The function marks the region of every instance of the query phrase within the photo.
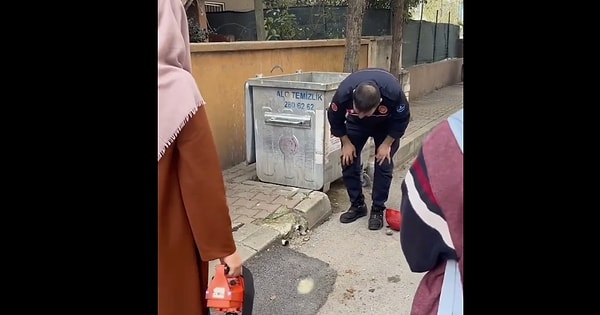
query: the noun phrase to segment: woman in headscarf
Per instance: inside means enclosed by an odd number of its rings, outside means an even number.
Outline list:
[[[461,109],[436,126],[424,141],[416,159],[413,163],[401,185],[402,192],[401,205],[402,222],[400,232],[400,239],[402,250],[412,272],[427,272],[422,279],[413,298],[411,315],[462,315],[463,251],[463,110]]]
[[[234,242],[221,169],[205,109],[205,104],[191,73],[191,60],[187,19],[181,0],[158,0],[158,216],[158,315],[208,315],[205,297],[208,280],[208,261],[219,259],[230,267],[229,276],[235,277],[241,273],[242,263]]]

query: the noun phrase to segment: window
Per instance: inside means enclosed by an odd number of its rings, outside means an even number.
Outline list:
[[[205,4],[205,9],[207,13],[214,12],[223,12],[225,9],[225,3],[219,2],[206,1]]]

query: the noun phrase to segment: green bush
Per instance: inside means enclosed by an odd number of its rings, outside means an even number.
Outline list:
[[[200,27],[196,21],[192,18],[188,18],[188,25],[190,42],[193,43],[207,42],[208,41],[209,31],[201,28]]]

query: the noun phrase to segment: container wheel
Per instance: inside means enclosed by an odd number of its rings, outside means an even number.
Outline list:
[[[369,187],[371,185],[372,181],[368,174],[363,169],[361,176],[361,181],[362,187]]]

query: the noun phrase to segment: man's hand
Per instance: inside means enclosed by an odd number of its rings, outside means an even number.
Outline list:
[[[342,143],[342,157],[341,155],[342,161],[342,166],[348,166],[352,164],[354,159],[355,157],[356,159],[356,153],[355,146],[349,141]]]
[[[391,146],[395,140],[395,139],[391,137],[388,135],[376,150],[376,154],[375,158],[376,162],[380,165],[382,165],[385,160],[387,159],[390,164],[391,162]]]
[[[377,149],[375,157],[376,162],[381,166],[386,159],[391,163],[391,158],[390,154],[391,150],[391,147],[388,143],[387,145],[384,141]]]

